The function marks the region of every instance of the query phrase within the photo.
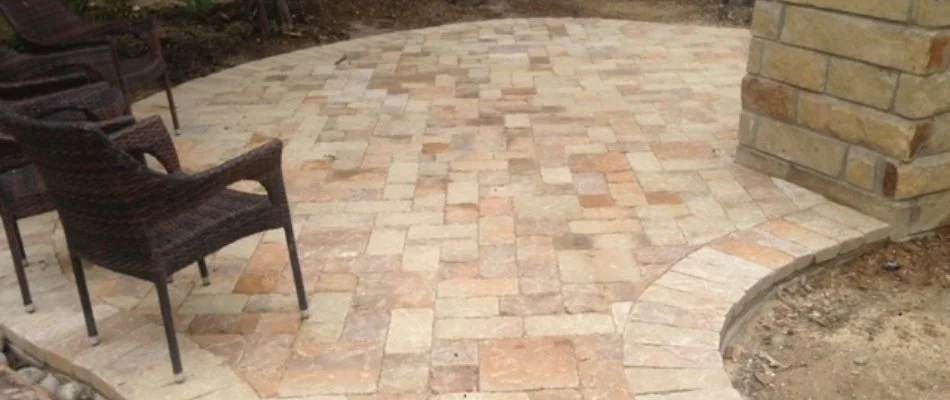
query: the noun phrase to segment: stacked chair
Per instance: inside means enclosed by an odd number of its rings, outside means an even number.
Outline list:
[[[27,280],[27,259],[18,225],[20,219],[56,210],[62,223],[89,338],[98,345],[98,333],[84,271],[83,259],[120,274],[152,282],[156,288],[175,381],[185,381],[167,285],[173,274],[196,262],[204,285],[211,283],[204,258],[238,239],[267,230],[284,229],[301,317],[306,319],[308,307],[281,168],[282,142],[275,140],[198,175],[183,173],[171,137],[159,116],[134,119],[129,103],[129,83],[156,74],[163,75],[175,126],[177,122],[158,37],[152,23],[126,22],[86,25],[59,2],[44,0],[9,0],[0,2],[0,8],[22,40],[40,48],[37,52],[0,49],[0,210],[25,311],[36,311]],[[150,62],[132,63],[121,59],[106,37],[115,32],[136,32],[150,47]],[[266,196],[228,189],[232,184],[247,180],[259,182],[266,190]],[[147,166],[145,155],[151,155],[165,168],[163,172]]]

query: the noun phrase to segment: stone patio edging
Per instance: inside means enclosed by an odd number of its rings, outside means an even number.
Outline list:
[[[705,245],[678,262],[643,293],[634,305],[624,337],[624,363],[633,394],[645,391],[669,393],[637,395],[638,400],[740,400],[744,398],[732,385],[723,365],[722,354],[730,330],[740,317],[766,295],[773,287],[809,267],[857,252],[872,245],[886,241],[890,234],[890,226],[841,205],[826,203],[798,213],[724,236]],[[666,319],[670,315],[656,312],[665,306],[687,310],[681,315]],[[652,382],[656,387],[638,388],[633,382]],[[672,368],[661,374],[656,374],[657,368]],[[806,228],[795,228],[789,221],[799,223]],[[690,298],[683,298],[679,292],[690,292]],[[836,240],[830,239],[816,232],[822,232]],[[654,351],[644,351],[651,346]]]
[[[630,312],[624,335],[624,363],[631,390],[639,400],[737,400],[743,398],[732,386],[722,366],[721,348],[725,335],[737,316],[776,284],[806,267],[887,239],[890,230],[885,224],[840,205],[826,203],[786,217],[808,228],[788,229],[791,225],[780,219],[730,234],[703,246],[677,263],[641,295]],[[16,296],[4,296],[0,318],[3,333],[10,343],[58,371],[75,377],[114,400],[155,399],[248,400],[261,398],[221,358],[201,348],[186,335],[179,335],[188,380],[182,385],[173,385],[166,358],[144,360],[128,356],[138,349],[165,345],[161,326],[144,318],[100,303],[95,308],[103,343],[96,347],[89,347],[73,284],[59,270],[60,266],[46,266],[31,274],[31,281],[42,310],[34,314],[24,314]],[[108,328],[125,319],[139,320],[142,326],[134,332],[117,332]],[[467,399],[528,398],[524,394],[479,393]],[[117,375],[115,362],[128,363],[125,375]],[[826,232],[839,239],[831,240],[815,232]],[[683,310],[681,314],[665,312],[673,309]],[[443,394],[432,399],[455,398]]]

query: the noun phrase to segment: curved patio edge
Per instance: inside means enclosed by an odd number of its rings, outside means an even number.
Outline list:
[[[211,399],[246,400],[260,399],[255,391],[229,367],[224,359],[203,349],[186,335],[179,333],[178,338],[187,379],[183,384],[173,384],[163,327],[150,319],[107,304],[94,304],[93,308],[100,332],[101,344],[93,347],[87,335],[76,296],[75,285],[62,274],[59,265],[36,265],[30,272],[30,281],[36,301],[43,306],[34,314],[25,314],[17,293],[3,296],[0,317],[0,344],[4,339],[28,356],[56,371],[69,376],[92,387],[110,400],[140,399]]]
[[[671,266],[670,270],[647,288],[632,307],[623,334],[624,367],[630,388],[638,400],[719,400],[742,399],[724,370],[721,351],[729,329],[744,312],[757,303],[773,286],[807,267],[888,239],[890,228],[885,224],[838,204],[822,203],[811,208],[726,235],[703,246]],[[57,262],[31,269],[30,279],[43,312],[24,314],[15,294],[2,297],[2,333],[13,345],[59,372],[78,378],[113,400],[146,398],[251,400],[260,398],[250,385],[235,373],[222,358],[203,349],[186,335],[179,335],[188,380],[182,385],[172,384],[162,327],[148,318],[104,304],[94,306],[103,344],[90,347],[72,285]],[[54,239],[57,258],[62,259],[61,232]],[[140,352],[141,357],[128,357],[131,352]]]
[[[647,288],[634,305],[624,332],[624,365],[630,388],[638,400],[740,400],[744,398],[733,386],[723,364],[722,353],[734,325],[776,285],[808,267],[859,251],[867,246],[886,241],[890,235],[890,226],[844,206],[832,203],[824,203],[802,211],[724,236],[703,246],[673,265],[669,271]]]

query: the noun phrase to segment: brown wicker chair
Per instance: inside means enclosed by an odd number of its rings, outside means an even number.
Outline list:
[[[43,54],[34,54],[20,53],[5,47],[0,47],[0,100],[11,101],[72,88],[100,81],[104,81],[124,91],[123,82],[118,71],[118,62],[111,46],[95,46],[65,51]],[[123,96],[123,100],[128,110],[128,100]]]
[[[104,82],[28,99],[7,103],[21,114],[59,120],[91,120],[99,128],[109,133],[121,145],[131,145],[151,154],[162,163],[165,168],[172,171],[178,171],[180,167],[174,146],[157,117],[144,121],[133,129],[136,120],[126,114],[127,106],[121,93]],[[35,309],[24,269],[28,262],[17,220],[49,212],[55,209],[37,172],[14,139],[0,131],[0,214],[11,252],[23,302],[28,313]],[[203,276],[207,276],[206,269],[201,264]],[[144,154],[136,153],[139,157],[144,159]]]
[[[153,19],[114,21],[99,23],[87,23],[74,13],[60,0],[5,0],[0,3],[0,9],[18,37],[34,51],[45,51],[94,45],[108,44],[111,37],[130,35],[137,37],[149,48],[148,54],[134,58],[120,58],[119,62],[127,95],[138,91],[155,81],[161,80],[166,94],[175,130],[180,128],[179,122],[161,45],[159,34]]]
[[[112,142],[98,129],[88,124],[40,121],[25,118],[12,112],[8,107],[0,107],[0,129],[11,134],[36,166],[54,200],[64,228],[89,335],[95,341],[98,335],[80,257],[112,271],[150,281],[155,284],[167,339],[175,381],[182,382],[184,378],[166,281],[169,275],[239,239],[266,230],[283,228],[287,242],[299,307],[303,318],[307,318],[307,302],[281,168],[282,142],[275,140],[216,167],[194,175],[179,173],[161,174],[149,169]],[[266,196],[227,189],[234,183],[247,180],[259,182],[266,190]]]

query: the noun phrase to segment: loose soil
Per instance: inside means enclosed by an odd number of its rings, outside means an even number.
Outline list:
[[[279,34],[263,37],[257,32],[251,15],[245,8],[248,1],[238,0],[219,4],[208,13],[197,13],[167,0],[159,0],[156,6],[147,6],[140,11],[157,17],[165,32],[163,43],[173,82],[180,83],[249,61],[298,49],[373,34],[474,20],[527,17],[589,17],[713,25],[744,26],[748,24],[751,12],[748,7],[734,6],[721,22],[718,14],[721,0],[288,0],[298,37]]]
[[[748,315],[724,352],[726,366],[736,387],[751,400],[865,399],[884,400],[933,400],[950,398],[950,310],[950,233],[942,232],[934,236],[899,244],[892,244],[854,259],[818,269],[792,280],[780,287],[757,309]],[[901,268],[894,270],[884,268],[888,261],[896,261]]]

